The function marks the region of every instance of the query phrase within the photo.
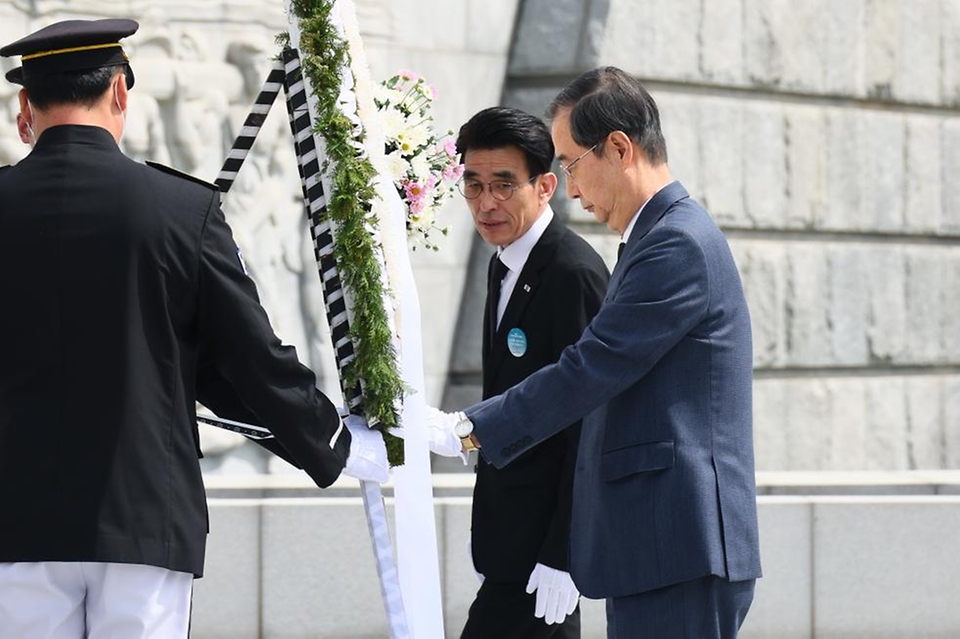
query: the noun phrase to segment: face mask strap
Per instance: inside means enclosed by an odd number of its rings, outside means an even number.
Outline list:
[[[125,110],[121,106],[119,96],[119,80],[114,85],[114,89],[115,101],[119,111],[120,111],[121,117],[123,124],[120,135],[120,139],[121,141],[125,132],[126,124],[126,114]]]
[[[35,120],[35,116],[34,111],[32,105],[28,99],[27,103],[27,107],[30,117],[30,121],[25,123],[30,139],[30,145],[32,149],[35,146],[37,141],[35,133],[31,123]]]

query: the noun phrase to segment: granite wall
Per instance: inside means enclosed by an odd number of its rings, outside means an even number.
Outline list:
[[[504,103],[540,114],[561,87],[585,70],[600,65],[616,65],[640,77],[659,103],[674,176],[713,214],[729,236],[751,305],[754,333],[756,449],[759,469],[899,469],[955,467],[960,459],[960,8],[958,0],[585,0],[525,0],[521,10],[505,86]],[[479,336],[471,307],[460,319],[447,406],[459,406],[479,395]],[[612,264],[618,239],[578,207],[560,198],[556,205]],[[468,277],[471,292],[463,307],[483,296],[483,260],[477,258]]]

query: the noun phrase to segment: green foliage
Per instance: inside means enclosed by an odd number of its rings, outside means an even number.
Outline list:
[[[342,282],[353,302],[350,329],[356,357],[345,370],[347,388],[360,383],[363,394],[363,409],[368,422],[384,433],[390,465],[403,464],[403,441],[387,433],[386,429],[398,425],[397,405],[405,392],[392,342],[392,332],[385,306],[386,292],[380,266],[376,258],[377,245],[371,232],[378,224],[370,213],[372,200],[377,197],[373,184],[376,174],[372,165],[355,143],[361,133],[340,110],[337,103],[341,85],[341,72],[349,63],[348,47],[330,22],[332,0],[293,0],[292,9],[301,22],[300,54],[303,73],[309,79],[318,102],[318,114],[313,129],[325,139],[329,164],[332,168],[333,193],[329,194],[328,213],[334,224],[334,254]]]

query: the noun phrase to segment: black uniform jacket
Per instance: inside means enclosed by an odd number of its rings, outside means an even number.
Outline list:
[[[494,582],[526,582],[536,563],[567,571],[569,564],[569,539],[572,486],[580,429],[579,422],[536,447],[505,468],[497,469],[479,457],[472,512],[472,548],[476,569]],[[606,290],[609,272],[598,254],[555,216],[533,248],[513,290],[492,343],[483,338],[483,398],[502,393],[542,367],[557,361],[563,349],[576,341],[599,308]],[[508,339],[513,328],[523,332],[523,339],[518,343],[519,332],[514,331],[514,352],[526,351],[516,357],[508,347]],[[490,312],[488,299],[485,317]]]
[[[194,403],[198,400],[224,416],[254,420],[276,434],[275,449],[306,470],[319,486],[330,485],[339,475],[349,449],[350,435],[344,428],[331,448],[340,423],[334,405],[316,390],[314,373],[299,364],[293,347],[280,345],[259,302],[254,284],[245,273],[214,187],[125,158],[110,133],[99,127],[69,125],[45,130],[33,151],[17,165],[0,170],[0,334],[3,355],[0,364],[0,561],[95,561],[146,564],[201,575],[208,524]]]

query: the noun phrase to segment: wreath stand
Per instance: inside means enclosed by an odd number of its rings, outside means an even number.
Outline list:
[[[327,214],[328,194],[333,192],[325,173],[325,143],[321,135],[313,130],[316,103],[307,80],[303,76],[298,49],[300,24],[289,7],[290,45],[285,48],[269,73],[216,180],[223,197],[228,193],[280,91],[284,92],[303,193],[305,210],[313,239],[314,248],[344,401],[350,413],[364,414],[362,382],[352,385],[347,382],[344,369],[354,358],[354,345],[349,335],[353,304],[350,291],[344,288],[333,252],[336,227]],[[360,482],[362,495],[391,639],[443,639],[443,627],[432,503],[408,506],[407,524],[397,517],[398,547],[407,549],[418,556],[417,576],[409,565],[402,580],[394,556],[384,501],[380,485],[374,482]],[[255,441],[274,437],[267,428],[225,419],[198,415],[199,422],[238,433]],[[407,475],[411,493],[424,488],[421,474]],[[414,544],[424,545],[425,531],[432,532],[433,546],[427,544],[427,552]],[[347,0],[338,0],[334,9],[353,12]],[[410,464],[411,431],[417,430],[407,427],[407,460]],[[381,265],[383,279],[387,280],[384,257],[381,251],[376,257]],[[401,467],[394,470],[399,480],[407,469]],[[395,493],[399,501],[402,482],[398,481]],[[417,305],[415,328],[419,332],[419,309]],[[399,346],[399,331],[394,331],[394,343]],[[428,578],[431,570],[437,573],[435,581]],[[349,111],[352,105],[341,102],[341,107]],[[425,517],[429,519],[426,530],[421,524]],[[356,113],[347,113],[348,118],[358,119]],[[428,459],[424,443],[423,461]],[[418,358],[414,367],[423,365]]]

